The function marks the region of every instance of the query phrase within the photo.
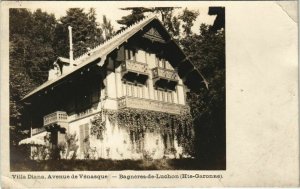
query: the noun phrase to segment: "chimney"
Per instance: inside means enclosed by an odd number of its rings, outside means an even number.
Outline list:
[[[70,26],[68,26],[69,34],[69,48],[70,46],[69,52],[69,56],[70,66],[73,66],[73,50],[72,35],[72,27]]]

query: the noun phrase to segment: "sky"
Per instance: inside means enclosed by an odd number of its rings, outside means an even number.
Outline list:
[[[92,6],[92,7],[96,9],[97,22],[102,24],[102,19],[103,15],[106,15],[109,20],[111,20],[112,25],[113,25],[115,30],[118,30],[121,26],[116,21],[121,19],[121,17],[130,14],[130,11],[125,10],[121,10],[122,7],[117,6],[113,5],[115,6],[104,6],[106,7],[100,6]],[[216,17],[215,15],[212,16],[208,15],[208,7],[198,7],[192,6],[194,7],[187,7],[190,11],[191,10],[199,11],[200,14],[197,19],[194,23],[194,25],[191,30],[195,33],[199,33],[199,28],[202,23],[209,24],[207,25],[212,25]],[[42,10],[49,13],[53,13],[58,20],[62,16],[66,15],[66,10],[71,7],[65,7],[58,9],[57,5],[56,7],[41,7]],[[186,7],[183,7],[179,9],[175,9],[174,14],[175,15],[182,13],[183,9],[186,8]],[[83,9],[87,12],[91,6],[84,6],[80,6],[80,8],[85,8]],[[34,11],[34,8],[30,10]]]

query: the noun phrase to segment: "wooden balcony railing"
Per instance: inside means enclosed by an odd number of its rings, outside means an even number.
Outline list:
[[[165,80],[170,81],[178,82],[178,77],[175,71],[173,70],[171,70],[159,67],[157,67],[152,69],[153,77],[154,80],[161,79]]]
[[[132,97],[126,96],[125,97],[121,97],[118,101],[118,107],[119,109],[126,108],[131,108],[148,110],[153,111],[164,112],[172,114],[180,114],[182,111],[183,110],[187,108],[187,106],[173,103],[164,102],[155,100]]]
[[[60,111],[56,111],[56,112],[49,114],[45,116],[44,117],[44,126],[59,122],[67,122],[68,120],[68,116],[66,112]]]
[[[147,64],[138,62],[133,60],[126,60],[122,65],[122,71],[123,75],[129,72],[135,73],[143,75],[147,75],[147,77],[149,73],[148,72],[148,66]]]

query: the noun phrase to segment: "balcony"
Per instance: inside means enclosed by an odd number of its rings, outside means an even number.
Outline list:
[[[126,60],[122,65],[122,74],[123,76],[129,73],[130,74],[138,75],[142,75],[148,77],[149,73],[148,72],[148,65],[144,63],[142,63],[132,60]]]
[[[167,85],[173,86],[170,88],[174,88],[176,84],[177,84],[179,79],[175,71],[173,70],[163,68],[159,67],[155,67],[157,68],[153,68],[152,71],[154,83],[158,84],[156,85],[169,86]]]
[[[155,67],[157,68],[153,68],[152,71],[153,75],[153,79],[163,79],[165,80],[178,82],[178,77],[175,71],[173,70],[171,70],[159,67]]]
[[[44,117],[44,126],[45,126],[56,123],[63,123],[61,122],[66,123],[68,120],[68,116],[66,112],[60,111],[56,111],[56,112],[49,114],[45,116]]]
[[[118,108],[120,109],[125,108],[129,108],[142,109],[152,111],[164,112],[172,114],[180,114],[182,110],[187,108],[187,106],[183,105],[165,102],[155,100],[132,97],[126,96],[125,97],[121,97],[118,101]]]

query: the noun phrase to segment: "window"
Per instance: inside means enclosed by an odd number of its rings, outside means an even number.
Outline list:
[[[126,49],[125,51],[127,61],[128,60],[135,60],[135,54],[134,50]]]
[[[173,103],[174,101],[173,95],[171,90],[159,89],[154,89],[154,99],[160,101],[166,102]]]
[[[131,85],[127,83],[126,84],[126,95],[128,96],[132,96],[132,92]]]
[[[142,98],[142,90],[140,89],[142,89],[140,85],[137,85],[137,96],[138,98]]]
[[[159,90],[159,96],[158,100],[163,101],[163,91]]]
[[[173,67],[171,65],[168,61],[165,61],[166,67],[166,69],[173,70]]]
[[[144,89],[142,85],[139,85],[139,90],[140,98],[144,98],[145,97],[144,93]]]
[[[167,94],[167,102],[173,103],[173,100],[172,91],[168,91],[166,92]]]
[[[129,83],[130,82],[126,83],[123,84],[125,89],[126,89],[126,90],[124,94],[124,95],[136,97],[140,98],[144,98],[145,97],[143,85],[139,84]]]
[[[162,97],[161,95],[161,100],[164,101],[166,101],[166,96],[165,91],[161,91]]]
[[[142,50],[138,50],[136,54],[136,60],[137,62],[146,63],[146,52]]]
[[[156,57],[156,65],[157,67],[161,67],[161,59],[158,57]]]
[[[158,58],[157,56],[156,61],[156,66],[162,68],[166,69],[170,69],[170,65],[169,62],[162,58]]]
[[[127,91],[126,84],[125,82],[122,82],[122,94],[123,96],[127,95]]]
[[[136,97],[137,95],[137,86],[133,84],[132,86],[133,90],[133,95],[132,96]]]

